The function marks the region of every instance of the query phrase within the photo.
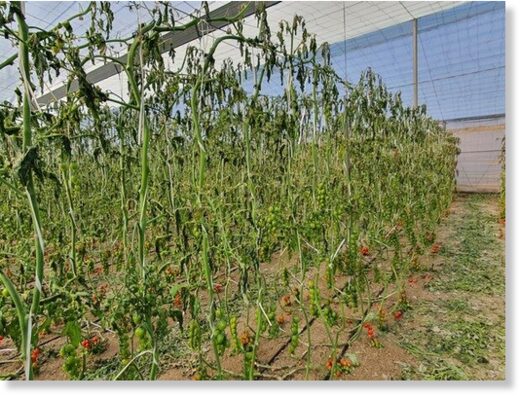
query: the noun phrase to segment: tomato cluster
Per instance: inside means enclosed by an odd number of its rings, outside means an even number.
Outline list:
[[[300,332],[299,327],[299,318],[295,316],[292,319],[290,332],[291,330],[291,337],[289,347],[289,351],[292,355],[295,352],[299,344],[299,336]]]
[[[226,333],[227,324],[226,317],[222,310],[218,309],[215,312],[216,321],[216,325],[213,331],[213,340],[217,347],[218,354],[222,355],[226,349],[230,345],[229,340]]]

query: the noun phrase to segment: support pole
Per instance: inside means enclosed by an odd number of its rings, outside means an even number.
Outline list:
[[[344,59],[345,81],[347,81],[347,32],[346,11],[346,2],[343,2],[343,15],[344,45]]]
[[[413,106],[416,107],[418,106],[418,56],[417,37],[418,33],[417,26],[417,19],[412,19],[412,45],[413,63],[412,68],[413,66]]]

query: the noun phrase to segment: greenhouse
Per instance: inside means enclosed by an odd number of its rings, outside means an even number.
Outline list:
[[[212,1],[24,2],[0,2],[0,346],[0,380],[505,380],[505,108],[505,1]]]

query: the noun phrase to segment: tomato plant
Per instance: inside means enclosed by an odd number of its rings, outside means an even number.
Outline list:
[[[390,92],[376,73],[367,69],[354,84],[340,77],[333,68],[329,45],[318,43],[300,16],[282,23],[272,31],[262,4],[255,5],[256,29],[245,29],[242,21],[247,7],[230,16],[194,15],[180,26],[168,2],[151,9],[151,21],[138,25],[131,36],[120,38],[112,32],[113,15],[109,2],[92,3],[77,14],[44,32],[28,25],[20,2],[0,4],[1,31],[17,52],[0,65],[1,69],[18,61],[20,75],[17,102],[0,104],[0,221],[7,226],[0,231],[1,264],[0,335],[14,342],[27,379],[35,378],[34,368],[43,365],[45,336],[53,333],[67,339],[60,351],[64,370],[71,379],[87,379],[94,372],[94,356],[115,342],[119,354],[108,375],[113,379],[156,379],[172,357],[191,355],[196,378],[261,377],[266,368],[264,346],[279,342],[291,361],[306,356],[306,376],[310,376],[317,324],[324,329],[324,345],[330,352],[324,367],[332,373],[350,372],[358,363],[340,348],[363,330],[370,344],[380,346],[372,312],[376,302],[380,310],[389,295],[400,299],[390,313],[399,321],[409,306],[404,289],[421,252],[439,253],[441,246],[435,243],[435,228],[451,202],[458,142],[421,107],[409,108],[398,94]],[[224,31],[208,45],[190,45],[184,55],[162,50],[162,34],[174,35],[205,24],[226,24]],[[128,83],[128,96],[120,97],[89,82],[87,68],[93,62],[112,62]],[[57,72],[67,74],[64,101],[40,107],[36,95]],[[240,53],[236,61],[217,62],[219,50],[228,43]],[[244,371],[239,375],[231,373],[226,364],[234,354],[240,356]],[[74,31],[71,24],[81,18],[91,22],[85,35]],[[127,52],[124,58],[112,58],[108,49],[117,44]],[[268,94],[267,86],[282,83],[278,95]],[[379,310],[378,330],[390,325]],[[165,64],[180,61],[183,67],[169,71]]]

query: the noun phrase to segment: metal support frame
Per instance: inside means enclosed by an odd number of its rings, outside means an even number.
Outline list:
[[[413,74],[413,106],[416,107],[418,106],[418,50],[417,39],[418,33],[417,24],[417,20],[416,18],[412,20],[412,54],[413,58],[412,62]]]
[[[263,3],[266,8],[270,7],[279,3],[279,1],[252,2],[248,1],[238,1],[234,2],[230,2],[210,12],[210,18],[214,18],[235,15],[241,11],[242,7],[246,7],[244,18],[248,17],[256,12],[259,5]],[[161,37],[160,49],[161,53],[165,53],[174,48],[179,47],[201,37],[201,34],[195,25],[183,31],[175,32],[168,32]],[[95,84],[107,79],[121,72],[122,68],[118,63],[108,62],[107,63],[87,73],[87,79],[91,84]],[[78,80],[72,82],[69,88],[64,84],[40,96],[37,100],[40,105],[47,105],[66,96],[68,90],[75,92],[78,88]],[[210,33],[226,26],[230,23],[220,21],[211,24],[205,33]],[[127,55],[125,54],[117,59],[125,64]],[[201,19],[207,19],[204,15]]]

